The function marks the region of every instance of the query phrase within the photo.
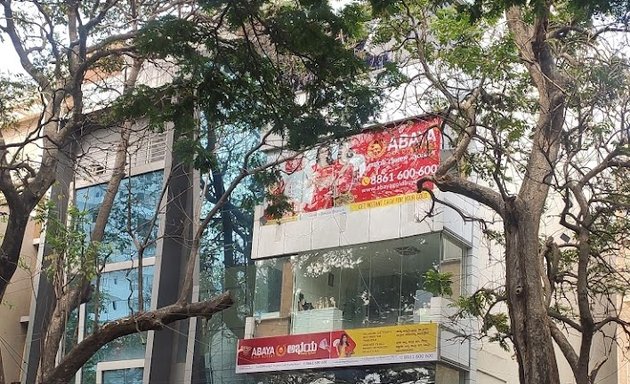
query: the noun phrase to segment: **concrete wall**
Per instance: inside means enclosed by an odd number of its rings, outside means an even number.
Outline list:
[[[431,217],[426,216],[432,205],[429,200],[419,200],[396,205],[352,211],[337,208],[321,212],[319,216],[303,217],[295,221],[279,224],[271,223],[263,224],[261,220],[263,208],[257,206],[254,228],[252,259],[258,259],[309,251],[399,238],[440,231],[445,229],[466,243],[471,245],[474,230],[471,222],[463,220],[454,209],[438,205],[434,209],[435,215]],[[436,191],[437,196],[455,205],[464,212],[472,212],[474,205],[462,197],[449,193],[440,193]]]
[[[40,226],[31,221],[27,228],[20,256],[20,263],[7,289],[3,300],[0,306],[0,349],[2,356],[5,379],[7,384],[19,382],[23,363],[24,346],[26,339],[28,320],[31,298],[33,294],[32,283],[32,277],[34,276],[37,257],[37,246],[33,242],[39,243]],[[0,233],[4,233],[6,226],[4,222],[0,220]],[[0,208],[0,212],[7,211]],[[22,323],[22,319],[27,320]]]

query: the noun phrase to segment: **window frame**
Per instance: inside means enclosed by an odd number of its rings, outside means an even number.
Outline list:
[[[100,361],[96,364],[95,375],[95,384],[102,384],[103,380],[103,372],[119,369],[136,368],[144,368],[145,363],[145,359],[128,359],[126,360]],[[114,262],[105,264],[101,273],[115,272],[139,268],[139,258],[134,259]],[[151,163],[133,170],[125,179],[129,179],[151,173],[156,172],[162,172],[161,188],[164,188],[165,176],[165,171],[161,164]],[[78,321],[77,342],[81,342],[87,335],[86,329],[87,313],[87,303],[82,303],[78,309]],[[91,180],[79,179],[74,182],[71,199],[76,204],[77,191],[86,188],[93,187],[107,182],[101,179]],[[157,266],[157,247],[155,256],[145,257],[141,260],[143,268]],[[154,310],[158,300],[154,300],[155,281],[156,275],[154,270],[154,280],[152,283],[150,302],[151,306],[145,310]],[[82,366],[75,375],[74,384],[82,384],[83,368]],[[161,241],[160,234],[163,225],[163,221],[158,221],[157,226],[158,235],[156,242]],[[164,204],[162,200],[157,202],[160,207]]]
[[[103,384],[103,376],[105,372],[112,371],[127,369],[140,368],[144,369],[145,359],[129,359],[131,360],[108,361],[98,362],[96,366],[96,384]]]

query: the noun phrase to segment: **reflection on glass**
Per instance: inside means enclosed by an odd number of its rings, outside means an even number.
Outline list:
[[[428,304],[430,296],[423,295],[424,273],[440,261],[440,234],[426,235],[304,254],[293,257],[296,292],[304,292],[306,302],[314,300],[315,310],[331,308],[331,296],[335,305],[341,312],[343,320],[341,325],[333,318],[329,319],[333,329],[350,328],[396,324],[414,321],[414,312]],[[328,297],[328,303],[320,299],[321,296]],[[335,279],[329,279],[332,274]],[[337,315],[333,310],[332,315]]]
[[[141,359],[145,357],[145,353],[147,332],[126,335],[107,344],[98,351],[82,368],[81,384],[95,384],[96,376],[96,363],[104,361],[117,361],[133,359]]]
[[[79,317],[79,309],[75,308],[68,316],[66,324],[64,340],[64,351],[69,351],[76,345],[78,341]]]
[[[291,333],[303,333],[426,321],[432,295],[423,289],[424,275],[428,270],[440,265],[442,236],[438,233],[334,249],[303,253],[295,256],[258,261],[254,314],[261,319],[283,316],[281,308],[287,299],[291,300]],[[262,337],[264,330],[259,326],[256,337]],[[282,268],[286,262],[291,262],[291,268]],[[293,281],[291,288],[287,280]]]
[[[147,246],[144,250],[143,257],[155,257],[158,222],[151,223],[158,207],[162,187],[163,175],[162,170],[131,177],[123,180],[117,193],[111,213],[107,223],[100,253],[101,262],[105,264],[138,259],[138,250],[133,241],[129,231],[142,243],[148,238]],[[93,296],[99,301],[87,303],[85,329],[87,336],[92,332],[97,315],[99,324],[103,324],[129,315],[134,312],[138,311],[139,289],[137,268],[103,273],[98,280],[99,292]],[[112,361],[143,358],[145,354],[146,332],[126,336],[115,340],[102,347],[82,368],[82,384],[94,384],[96,380],[96,363],[102,361]],[[87,212],[87,218],[81,226],[88,240],[106,191],[106,183],[76,190],[75,204],[79,210]],[[143,267],[143,300],[145,309],[150,307],[153,276],[153,266]],[[111,372],[112,382],[135,383],[135,372],[140,371],[140,381],[142,374],[142,368],[121,372],[115,371]],[[118,374],[127,375],[130,381],[117,381]]]
[[[279,317],[281,298],[281,293],[283,273],[282,267],[284,260],[280,259],[272,259],[260,262],[256,267],[256,286],[254,298],[254,315],[260,317],[277,312]]]
[[[443,236],[443,255],[440,267],[441,271],[451,273],[452,277],[452,290],[453,292],[452,299],[460,296],[465,286],[465,280],[464,282],[465,275],[462,270],[462,262],[465,250],[465,248],[452,240],[447,236]]]
[[[141,242],[148,236],[150,240],[142,256],[147,257],[155,256],[155,240],[157,236],[157,221],[151,226],[151,221],[155,214],[161,193],[163,172],[157,171],[124,179],[121,183],[106,227],[102,252],[103,262],[110,263],[125,261],[137,258],[138,251],[133,242],[128,232],[128,227]],[[82,226],[83,231],[89,236],[91,232],[106,191],[106,184],[101,184],[76,190],[76,205],[79,210],[88,212],[88,218]]]
[[[306,384],[323,383],[377,383],[400,384],[436,384],[436,363],[417,363],[412,365],[407,364],[403,365],[366,366],[353,368],[337,368],[317,370],[312,370],[296,372],[271,372],[252,375],[256,380],[256,384],[287,384],[302,383]],[[458,381],[444,381],[438,383],[447,383],[449,384],[458,383]]]
[[[100,325],[130,315],[138,311],[139,305],[139,294],[138,269],[129,269],[103,273],[100,277],[99,303],[98,320]],[[144,301],[143,306],[145,309],[150,307],[151,291],[153,279],[153,266],[145,266],[143,269],[143,295]],[[87,313],[88,323],[92,323],[95,318],[95,311],[92,303]]]
[[[223,269],[217,268],[221,273],[241,282],[238,286],[228,287],[238,302],[247,303],[249,308],[247,313],[242,306],[235,305],[217,314],[208,320],[200,319],[197,328],[197,344],[195,350],[201,355],[193,360],[193,382],[198,383],[252,384],[256,383],[249,375],[235,374],[236,350],[237,340],[244,338],[244,316],[251,316],[251,297],[253,297],[253,289],[249,292],[247,279],[253,280],[255,274],[254,265],[246,267],[239,267]]]
[[[138,269],[130,269],[103,273],[100,278],[98,321],[99,325],[128,316],[138,311]],[[96,363],[103,361],[116,361],[132,359],[140,359],[145,357],[147,332],[142,332],[121,337],[103,346],[82,368],[82,384],[95,384]],[[151,291],[154,271],[153,266],[145,266],[143,270],[143,288],[144,308],[150,308]],[[96,315],[93,301],[86,306],[86,334],[90,334],[93,328]]]
[[[216,215],[204,233],[199,254],[200,266],[200,297],[205,300],[228,289],[232,294],[236,304],[207,320],[200,320],[197,327],[198,333],[195,351],[198,355],[193,360],[193,383],[220,383],[241,384],[254,382],[248,375],[236,375],[235,370],[236,340],[244,337],[245,318],[252,316],[256,275],[256,271],[250,258],[252,246],[252,236],[254,220],[253,208],[264,197],[264,188],[258,178],[248,177],[241,182],[231,194],[228,204],[223,206]],[[201,175],[201,180],[205,194],[201,215],[203,219],[215,207],[214,202],[218,201],[223,193],[223,188],[217,188],[220,184],[226,186],[240,173],[242,156],[259,143],[259,138],[253,130],[240,131],[229,125],[227,132],[218,132],[214,129],[201,131],[212,133],[213,137],[199,137],[202,143],[216,145],[216,161],[210,174]],[[264,163],[262,158],[254,154],[253,161]],[[265,301],[274,300],[265,293]],[[277,311],[279,307],[277,300],[274,305]]]
[[[126,369],[122,369],[106,371],[103,372],[102,383],[105,384],[142,384],[143,368],[130,368]]]

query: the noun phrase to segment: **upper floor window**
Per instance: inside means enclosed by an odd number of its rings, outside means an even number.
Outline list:
[[[131,260],[138,257],[138,248],[134,243],[132,235],[143,244],[146,240],[146,246],[143,250],[143,258],[155,256],[157,232],[158,224],[156,214],[161,196],[163,175],[162,171],[157,171],[127,178],[122,181],[115,199],[113,208],[106,226],[102,254],[104,264]],[[76,205],[79,210],[88,212],[87,219],[82,226],[85,233],[89,235],[93,229],[98,212],[105,195],[107,184],[100,184],[76,190]]]

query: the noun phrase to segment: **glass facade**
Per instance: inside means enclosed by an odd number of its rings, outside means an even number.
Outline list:
[[[371,243],[302,253],[295,255],[255,261],[256,273],[254,297],[254,324],[253,337],[264,337],[424,322],[430,321],[430,308],[434,295],[424,289],[425,273],[433,268],[451,274],[453,297],[459,296],[464,285],[463,260],[467,247],[446,233],[441,232]],[[235,375],[236,381],[207,381],[203,383],[308,384],[353,383],[430,384],[437,383],[459,384],[464,377],[459,370],[434,362],[380,365],[351,367]]]
[[[127,369],[120,369],[108,371],[103,371],[102,384],[142,384],[143,372],[143,368],[129,368]]]
[[[155,214],[161,193],[163,173],[159,171],[133,176],[122,181],[113,206],[105,231],[103,242],[102,258],[104,263],[112,263],[131,260],[138,258],[138,250],[129,234],[129,229],[141,241],[148,237],[148,244],[143,253],[143,258],[155,256],[157,232],[157,222],[151,226],[151,221]],[[89,235],[92,231],[98,210],[103,200],[107,187],[105,183],[76,190],[75,204],[78,209],[88,213],[88,218],[83,225],[83,232]]]
[[[198,319],[195,351],[197,355],[193,364],[193,384],[244,384],[254,383],[253,378],[246,375],[236,375],[235,370],[237,340],[244,338],[246,317],[251,316],[254,287],[255,267],[250,263],[242,262],[232,267],[223,259],[223,249],[207,243],[201,253],[200,258],[202,266],[200,282],[201,286],[200,299],[207,299],[229,290],[235,299],[234,305],[209,319]],[[205,239],[212,238],[208,235]]]
[[[294,334],[420,322],[427,321],[428,312],[433,295],[424,289],[424,274],[433,267],[452,274],[453,295],[458,296],[461,289],[463,247],[443,234],[436,233],[400,239],[298,254],[293,256],[257,261],[254,316],[258,322],[255,337],[272,336],[280,332],[278,319],[286,319],[288,332]],[[273,320],[275,329],[271,330],[264,322]]]
[[[130,315],[138,310],[139,297],[138,292],[138,269],[125,269],[103,273],[100,278],[98,300],[100,304],[97,315],[93,302],[86,306],[86,318],[85,322],[86,334],[90,333],[93,328],[96,317],[98,314],[98,323],[101,325]],[[145,357],[146,332],[129,335],[119,338],[102,347],[84,367],[82,382],[86,384],[93,382],[93,377],[97,363],[107,361],[118,361],[134,359],[141,359]],[[153,266],[143,267],[143,296],[144,308],[150,308],[151,291],[153,276]]]
[[[99,286],[100,286],[99,301],[100,306],[98,316],[98,321],[101,325],[121,318],[133,314],[139,310],[139,278],[137,269],[126,269],[102,273],[100,277]],[[143,308],[150,308],[151,291],[154,273],[153,272],[153,266],[144,266],[142,275]],[[94,322],[96,314],[93,305],[88,308],[87,325]]]
[[[102,325],[130,315],[139,310],[140,291],[142,289],[143,309],[150,309],[154,272],[153,259],[144,260],[140,285],[140,270],[129,262],[136,262],[141,252],[143,259],[155,257],[158,228],[158,221],[154,219],[157,211],[162,189],[163,171],[159,171],[133,176],[123,180],[115,199],[111,214],[107,223],[99,255],[99,274],[93,284],[99,289],[93,295],[90,303],[81,307],[82,327],[86,336],[90,334],[96,324]],[[145,358],[147,333],[136,333],[117,339],[101,348],[81,369],[81,384],[96,384],[97,363],[109,361],[122,361]],[[86,212],[88,218],[81,224],[88,240],[106,191],[107,184],[100,184],[76,190],[75,206],[80,210]],[[100,381],[104,383],[115,383],[134,384],[142,382],[143,367],[135,367],[103,371]],[[130,233],[134,235],[140,244],[145,243],[146,247],[138,247]]]
[[[208,299],[227,290],[231,292],[236,302],[233,306],[217,314],[210,319],[197,319],[196,355],[193,361],[192,384],[242,384],[255,382],[250,376],[235,374],[236,346],[238,339],[244,338],[246,318],[252,316],[255,281],[255,267],[251,259],[254,207],[262,202],[265,191],[260,179],[255,177],[246,177],[231,194],[228,202],[220,208],[206,230],[202,239],[200,254],[200,300]],[[202,219],[211,211],[227,187],[239,175],[244,155],[258,145],[260,139],[254,131],[247,129],[241,132],[238,127],[228,126],[224,132],[215,129],[202,130],[201,142],[208,146],[216,156],[212,169],[201,176],[202,189],[204,193],[201,214]],[[265,162],[263,156],[253,156],[252,161],[261,164]]]

